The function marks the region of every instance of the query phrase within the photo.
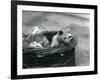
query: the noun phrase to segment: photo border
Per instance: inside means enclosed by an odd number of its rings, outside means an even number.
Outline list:
[[[11,77],[12,79],[16,79],[31,78],[38,78],[47,77],[51,77],[66,76],[71,76],[80,75],[84,75],[97,74],[97,6],[95,5],[90,5],[72,4],[56,3],[41,2],[27,1],[11,1]],[[17,75],[17,5],[29,5],[33,6],[31,5],[38,6],[42,6],[57,7],[61,7],[65,8],[63,7],[67,8],[65,7],[72,8],[77,8],[90,9],[94,9],[94,54],[95,52],[94,59],[94,71],[89,71],[75,72],[61,73],[57,73],[41,74],[36,74],[32,75],[34,74],[28,75]]]

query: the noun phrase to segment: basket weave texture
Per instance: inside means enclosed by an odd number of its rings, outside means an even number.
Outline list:
[[[29,48],[27,48],[23,50],[23,64],[25,68],[32,67],[49,66],[56,66],[60,65],[59,66],[63,64],[63,65],[67,65],[66,64],[70,66],[73,65],[75,65],[75,47],[77,44],[77,37],[75,36],[68,45],[55,47],[51,47],[38,49],[34,48],[35,49]],[[58,32],[44,32],[44,34],[51,43],[52,37]],[[52,60],[54,61],[51,61]]]

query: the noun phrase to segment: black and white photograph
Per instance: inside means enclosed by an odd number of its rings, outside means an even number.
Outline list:
[[[85,66],[90,65],[90,60],[89,62],[90,54],[90,40],[90,36],[89,32],[90,28],[89,23],[90,25],[90,17],[89,19],[90,14],[88,13],[66,13],[52,12],[43,12],[27,11],[23,11],[22,14],[22,24],[23,30],[22,28],[23,36],[23,68],[32,68],[47,67],[51,67],[74,66]]]
[[[68,4],[52,3],[48,3],[48,4],[40,2],[41,3],[35,2],[25,2],[23,0],[21,4],[20,1],[16,3],[17,7],[11,9],[17,13],[12,12],[13,16],[17,16],[15,22],[13,22],[14,18],[12,18],[12,24],[17,27],[14,29],[13,27],[14,32],[13,32],[16,36],[16,32],[17,34],[16,38],[13,34],[16,44],[12,45],[14,46],[16,45],[15,50],[16,54],[11,54],[15,57],[11,59],[16,61],[12,61],[12,67],[16,66],[14,71],[16,70],[16,74],[12,70],[12,75],[14,74],[13,73],[18,75],[20,79],[21,75],[25,77],[39,77],[38,75],[42,76],[43,77],[49,76],[53,77],[52,76],[48,74],[53,74],[53,76],[61,76],[61,72],[63,77],[63,75],[74,75],[74,73],[86,74],[96,74],[96,64],[97,66],[96,59],[96,54],[97,56],[96,49],[96,34],[95,32],[97,28],[96,21],[96,6],[92,6],[86,5],[88,6],[82,5],[78,5]],[[13,5],[14,7],[14,2]]]

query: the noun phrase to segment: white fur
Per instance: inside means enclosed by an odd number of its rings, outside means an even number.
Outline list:
[[[30,43],[30,47],[35,48],[43,48],[43,46],[39,43],[35,42],[31,42],[33,43]]]
[[[59,45],[59,42],[57,38],[58,38],[58,34],[56,34],[52,39],[51,47],[55,47]]]

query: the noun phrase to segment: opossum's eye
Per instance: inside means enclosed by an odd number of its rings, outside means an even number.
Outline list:
[[[71,36],[68,37],[69,39],[73,37]]]
[[[67,37],[63,38],[66,39],[66,38]]]

